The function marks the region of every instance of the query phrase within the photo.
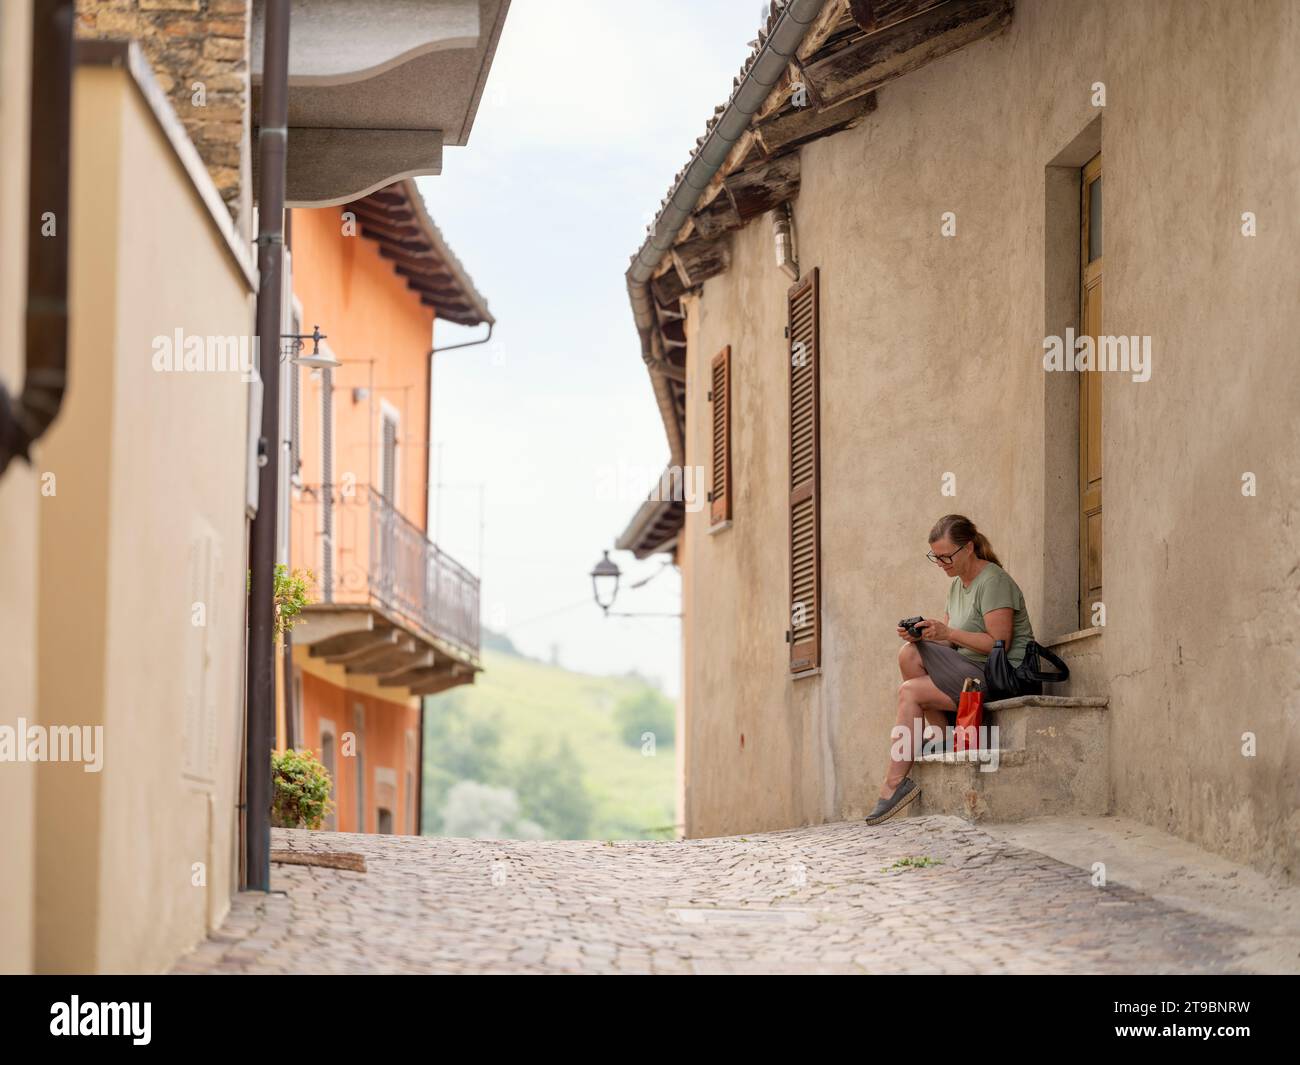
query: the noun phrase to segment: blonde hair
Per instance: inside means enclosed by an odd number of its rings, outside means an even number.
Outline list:
[[[961,514],[949,514],[939,519],[930,532],[928,540],[931,544],[946,536],[959,549],[969,543],[973,543],[976,557],[1000,566],[1000,561],[994,552],[988,539],[979,531],[971,520]]]

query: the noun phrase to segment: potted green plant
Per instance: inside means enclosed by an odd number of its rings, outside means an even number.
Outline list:
[[[271,824],[276,827],[319,829],[335,805],[331,799],[332,783],[328,770],[318,761],[311,750],[289,749],[272,755],[273,783],[273,798],[271,812]]]
[[[317,579],[311,570],[295,569],[291,571],[285,564],[276,564],[274,572],[274,638],[278,640],[283,634],[292,630],[294,626],[302,620],[300,616],[305,607],[316,601],[310,594],[310,589]],[[246,575],[246,593],[251,590],[251,570]]]
[[[275,566],[275,586],[274,590],[275,612],[275,634],[277,638],[290,631],[301,620],[300,616],[305,606],[315,601],[309,594],[309,588],[315,581],[315,575],[309,570],[295,569],[291,571],[283,563]]]

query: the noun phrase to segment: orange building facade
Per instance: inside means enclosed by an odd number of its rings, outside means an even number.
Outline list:
[[[334,808],[324,827],[340,831],[419,834],[422,697],[475,679],[479,664],[478,581],[471,573],[428,540],[430,375],[435,321],[439,318],[463,324],[493,324],[484,302],[432,223],[413,181],[407,180],[340,207],[292,210],[285,334],[307,335],[318,327],[324,339],[303,341],[299,355],[321,354],[337,365],[314,367],[284,363],[281,558],[292,569],[310,571],[313,601],[286,641],[281,668],[277,746],[312,749],[332,775]]]

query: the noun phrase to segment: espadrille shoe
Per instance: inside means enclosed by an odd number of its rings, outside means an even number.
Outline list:
[[[888,799],[880,799],[865,819],[867,824],[876,825],[894,816],[916,799],[921,790],[910,778],[906,776]]]

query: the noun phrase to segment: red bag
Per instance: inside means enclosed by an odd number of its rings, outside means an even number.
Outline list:
[[[979,747],[978,730],[982,723],[983,694],[981,681],[975,678],[967,678],[964,682],[958,706],[954,750],[959,752]]]

